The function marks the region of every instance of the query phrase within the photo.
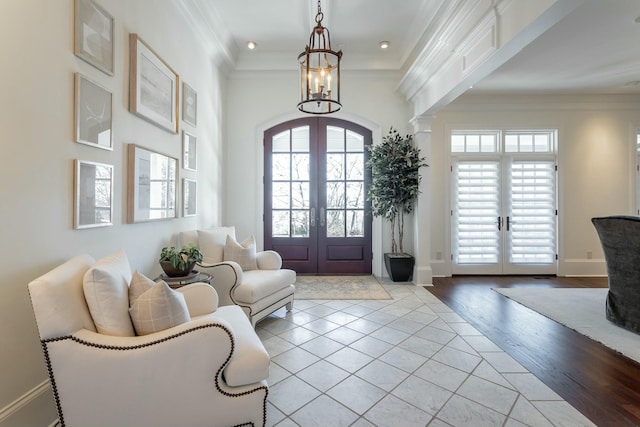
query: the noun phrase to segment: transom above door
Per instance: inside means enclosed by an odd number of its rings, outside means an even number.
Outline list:
[[[371,143],[371,131],[348,121],[315,117],[289,121],[267,130],[264,135],[265,157],[264,200],[264,233],[265,249],[273,249],[279,252],[283,259],[283,265],[300,273],[339,274],[371,274],[371,214],[370,205],[366,200],[366,192],[370,178],[364,166],[369,154],[367,148]]]

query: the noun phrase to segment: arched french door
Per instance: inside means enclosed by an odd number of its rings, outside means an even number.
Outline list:
[[[294,120],[279,124],[264,132],[264,235],[265,249],[277,250],[283,258],[283,265],[300,273],[335,274],[370,274],[372,270],[372,219],[370,203],[365,199],[370,176],[365,167],[369,154],[367,147],[371,145],[372,139],[371,131],[354,123],[338,119],[313,117]]]

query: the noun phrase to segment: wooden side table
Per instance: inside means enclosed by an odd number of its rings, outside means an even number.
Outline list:
[[[176,277],[170,277],[163,273],[153,280],[156,281],[163,280],[173,289],[179,288],[186,285],[198,282],[203,282],[209,284],[211,284],[213,277],[212,275],[194,270],[192,273],[186,276]]]

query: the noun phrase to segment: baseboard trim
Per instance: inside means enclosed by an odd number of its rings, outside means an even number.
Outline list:
[[[50,384],[48,379],[47,379],[8,405],[0,410],[0,424],[20,410],[38,398],[44,393],[50,391]],[[57,420],[51,425],[55,427]]]
[[[600,277],[607,276],[606,263],[604,259],[565,259],[560,265],[560,270],[558,273],[559,276],[574,277]]]

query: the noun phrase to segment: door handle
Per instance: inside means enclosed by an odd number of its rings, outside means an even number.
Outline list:
[[[311,227],[315,227],[316,221],[315,212],[315,208],[311,208],[310,211],[310,225]]]
[[[322,206],[320,209],[320,226],[323,227],[325,226],[326,218],[326,213],[324,208]]]
[[[507,218],[506,223],[507,227],[507,231],[510,231],[510,218],[509,216],[505,217]]]
[[[501,231],[502,223],[502,219],[499,215],[497,218],[497,223],[498,231]]]

